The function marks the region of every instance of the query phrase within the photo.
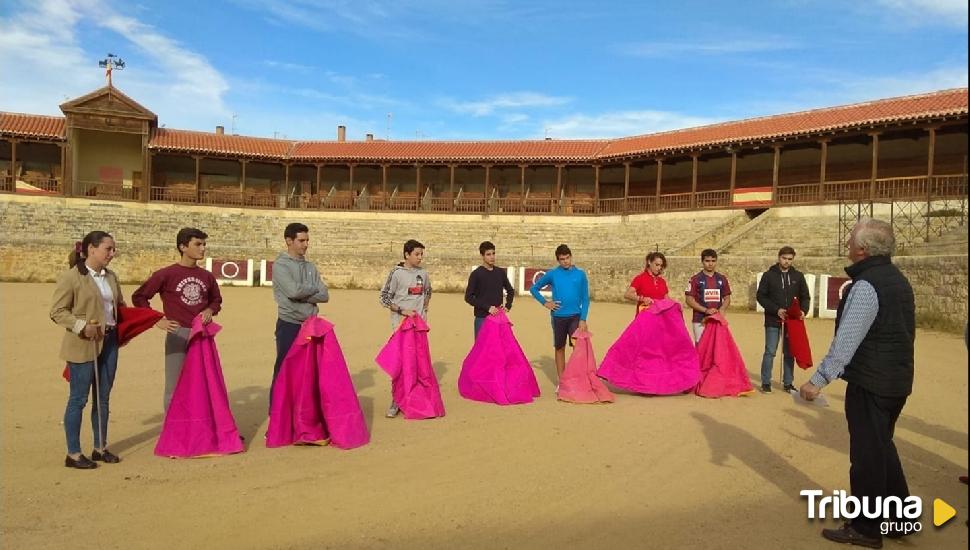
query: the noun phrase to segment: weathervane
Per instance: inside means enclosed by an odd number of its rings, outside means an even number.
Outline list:
[[[106,58],[99,61],[99,67],[107,69],[105,74],[108,86],[112,87],[112,72],[114,69],[121,70],[125,69],[125,62],[119,57],[111,53],[108,53]]]

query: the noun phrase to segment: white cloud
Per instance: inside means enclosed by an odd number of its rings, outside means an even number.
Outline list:
[[[114,6],[104,0],[40,0],[20,4],[17,10],[0,21],[0,74],[20,76],[6,79],[0,91],[0,109],[45,114],[60,114],[57,106],[66,99],[76,97],[104,85],[103,74],[95,64],[104,52],[88,52],[78,36],[78,27],[83,24],[101,27],[116,35],[120,46],[113,51],[129,61],[125,70],[115,74],[114,84],[151,110],[169,125],[187,127],[212,126],[228,116],[229,111],[224,104],[223,97],[229,87],[224,77],[201,55],[185,47],[154,28],[132,17],[118,15]],[[132,62],[124,52],[138,49],[140,65]]]
[[[648,41],[620,44],[615,47],[618,52],[631,56],[651,58],[678,57],[686,55],[724,55],[784,50],[799,48],[801,44],[781,37],[766,37],[758,39],[691,41]]]
[[[553,107],[567,104],[573,100],[567,97],[552,96],[534,92],[513,92],[493,96],[479,101],[460,101],[449,98],[445,98],[439,101],[442,107],[457,113],[468,114],[478,117],[490,115],[504,109],[542,108]]]
[[[546,136],[558,139],[594,139],[630,136],[693,127],[719,122],[717,119],[685,115],[673,112],[645,110],[641,111],[621,111],[596,114],[576,114],[543,122],[541,131],[536,136]]]
[[[968,9],[968,0],[877,0],[877,4],[884,8],[892,11],[894,18],[899,17],[905,18],[902,23],[913,24],[917,23],[967,27]]]

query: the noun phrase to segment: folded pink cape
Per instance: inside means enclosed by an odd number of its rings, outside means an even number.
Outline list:
[[[445,411],[437,381],[432,366],[428,341],[428,333],[430,329],[422,317],[416,315],[405,318],[374,360],[392,379],[392,392],[393,398],[407,419],[423,419],[445,416]]]
[[[701,364],[701,379],[694,391],[698,396],[713,398],[728,396],[736,397],[741,394],[753,391],[743,359],[728,327],[728,323],[719,312],[705,318],[705,328],[697,349]]]
[[[368,444],[370,437],[352,380],[332,323],[320,317],[312,316],[305,321],[282,363],[274,387],[266,443],[267,447],[277,447],[299,443],[318,443],[329,439],[332,445],[346,450]]]
[[[214,338],[221,328],[217,323],[202,324],[201,317],[197,316],[193,321],[184,363],[166,415],[162,431],[154,451],[157,456],[187,458],[191,457],[237,453],[244,450],[237,427],[231,412],[219,357]]]
[[[533,370],[512,331],[512,323],[501,309],[498,313],[486,317],[474,345],[464,360],[458,380],[459,394],[467,399],[504,405],[530,403],[541,394]]]
[[[806,327],[804,320],[799,318],[801,311],[798,299],[796,296],[787,311],[788,315],[787,319],[784,323],[785,333],[788,340],[790,352],[794,358],[798,366],[803,369],[809,369],[813,364],[812,353]]]
[[[649,308],[639,313],[608,351],[596,374],[614,386],[642,394],[663,395],[682,393],[691,389],[698,383],[700,375],[698,356],[686,327],[680,305],[669,299],[655,300]]]
[[[613,402],[615,397],[605,386],[596,375],[596,361],[591,342],[591,334],[585,331],[578,330],[573,334],[574,342],[574,348],[565,367],[564,373],[560,378],[558,393],[558,399],[562,401],[587,404]]]

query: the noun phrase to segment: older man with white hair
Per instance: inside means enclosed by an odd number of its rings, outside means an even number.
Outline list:
[[[867,218],[856,223],[847,241],[849,265],[845,270],[852,279],[838,308],[835,337],[827,354],[810,380],[799,389],[802,397],[809,400],[815,399],[825,385],[839,377],[846,381],[845,412],[850,438],[850,485],[852,495],[862,500],[865,496],[874,507],[876,498],[894,496],[904,500],[909,496],[908,486],[893,439],[895,424],[912,389],[914,360],[915,318],[914,293],[908,280],[891,261],[895,240],[891,224]],[[874,548],[882,548],[881,518],[869,518],[862,515],[838,529],[824,529],[821,535],[832,541]],[[909,533],[891,532],[888,537],[901,536]]]

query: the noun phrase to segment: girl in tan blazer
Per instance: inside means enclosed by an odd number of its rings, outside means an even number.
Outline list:
[[[115,464],[121,460],[106,449],[106,439],[109,410],[109,397],[116,371],[118,351],[116,326],[118,318],[118,306],[125,305],[117,275],[106,268],[115,255],[115,243],[111,235],[102,231],[91,231],[78,243],[69,260],[70,268],[58,277],[50,314],[51,319],[65,330],[61,348],[61,357],[67,361],[70,375],[70,392],[64,418],[64,425],[68,451],[64,466],[81,469],[97,468],[96,460]],[[94,437],[92,460],[81,454],[80,429],[83,411],[95,380],[97,376],[98,402],[91,414]]]

